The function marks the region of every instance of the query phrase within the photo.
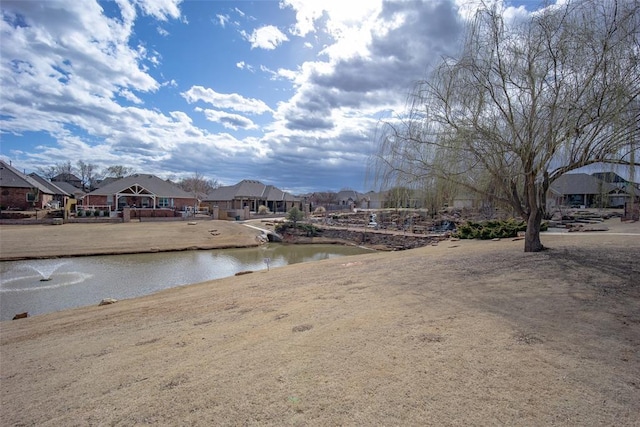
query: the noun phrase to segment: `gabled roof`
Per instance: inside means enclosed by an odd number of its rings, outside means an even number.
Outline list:
[[[259,181],[255,180],[243,180],[238,183],[230,186],[222,186],[213,190],[206,196],[204,200],[209,201],[227,201],[237,199],[263,199],[269,201],[295,200],[294,196],[281,190],[274,186],[270,185],[266,185]]]
[[[51,180],[55,182],[60,182],[58,181],[67,182],[76,182],[81,184],[83,182],[82,181],[79,177],[74,174],[70,173],[62,173],[53,177]]]
[[[55,185],[66,192],[71,195],[75,195],[76,197],[80,197],[86,194],[83,190],[78,188],[71,184],[63,181],[57,181],[59,182],[55,182]]]
[[[106,196],[120,193],[129,188],[137,185],[145,189],[151,193],[159,197],[183,198],[194,199],[193,195],[183,190],[174,184],[164,180],[156,176],[148,174],[135,174],[107,184],[89,193],[89,196],[97,195]]]
[[[34,188],[45,194],[53,194],[52,190],[43,185],[33,178],[19,171],[12,166],[0,160],[0,187],[25,188]]]
[[[584,173],[577,173],[575,174],[564,174],[554,181],[550,186],[550,190],[555,193],[560,195],[577,194],[606,194],[616,190],[617,187],[609,183],[603,181],[591,175]]]
[[[69,196],[70,194],[59,186],[60,183],[55,183],[48,181],[42,177],[41,177],[35,173],[32,173],[28,175],[30,177],[46,187],[50,190],[52,194],[56,195]]]

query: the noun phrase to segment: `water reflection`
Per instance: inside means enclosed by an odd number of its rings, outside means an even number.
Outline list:
[[[364,253],[368,251],[362,248],[331,245],[289,245],[272,244],[255,248],[125,255],[66,258],[62,260],[33,260],[0,262],[0,320],[10,320],[16,313],[28,311],[30,315],[41,314],[80,306],[97,304],[103,298],[125,299],[153,293],[163,289],[230,276],[241,271],[256,271],[266,269],[268,258],[270,268],[293,264]]]

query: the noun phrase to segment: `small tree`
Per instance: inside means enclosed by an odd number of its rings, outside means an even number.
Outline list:
[[[289,211],[287,215],[287,219],[292,222],[293,222],[293,225],[294,229],[297,228],[297,222],[302,220],[304,217],[304,213],[296,207],[294,205]]]

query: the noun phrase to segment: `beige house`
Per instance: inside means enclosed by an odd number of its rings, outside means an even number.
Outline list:
[[[243,180],[234,185],[218,187],[209,193],[202,201],[202,205],[208,206],[211,212],[217,207],[220,211],[234,212],[232,216],[240,215],[235,213],[247,209],[251,212],[258,212],[259,206],[266,206],[272,213],[283,213],[287,212],[295,206],[303,210],[303,205],[302,200],[271,185],[267,185],[257,180]]]

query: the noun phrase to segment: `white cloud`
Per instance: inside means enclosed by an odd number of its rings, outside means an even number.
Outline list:
[[[253,72],[255,71],[254,67],[250,65],[245,63],[244,61],[239,61],[241,62],[236,63],[236,67],[243,70],[247,70],[251,72]]]
[[[240,31],[242,35],[247,41],[251,42],[251,48],[260,48],[268,50],[272,50],[276,48],[284,42],[289,40],[285,34],[281,32],[278,28],[272,25],[268,25],[255,29],[250,35],[244,31]]]
[[[222,124],[226,128],[235,130],[242,129],[256,129],[259,127],[254,122],[244,116],[228,113],[222,111],[209,109],[203,109],[196,106],[195,111],[202,112],[209,121]]]
[[[164,21],[170,19],[176,19],[181,17],[179,6],[182,0],[133,0],[135,5],[137,5],[146,15],[150,15],[159,20]]]
[[[143,101],[129,90],[127,89],[121,89],[119,93],[119,95],[133,103],[137,104],[141,104],[144,102]]]
[[[217,92],[212,89],[199,86],[193,86],[187,91],[180,94],[190,103],[201,101],[208,103],[218,108],[225,109],[231,109],[236,111],[259,115],[265,113],[272,112],[271,108],[261,100],[246,98],[237,94],[222,94]]]
[[[224,28],[229,21],[230,18],[229,15],[225,15],[217,14],[216,17],[220,26]]]

